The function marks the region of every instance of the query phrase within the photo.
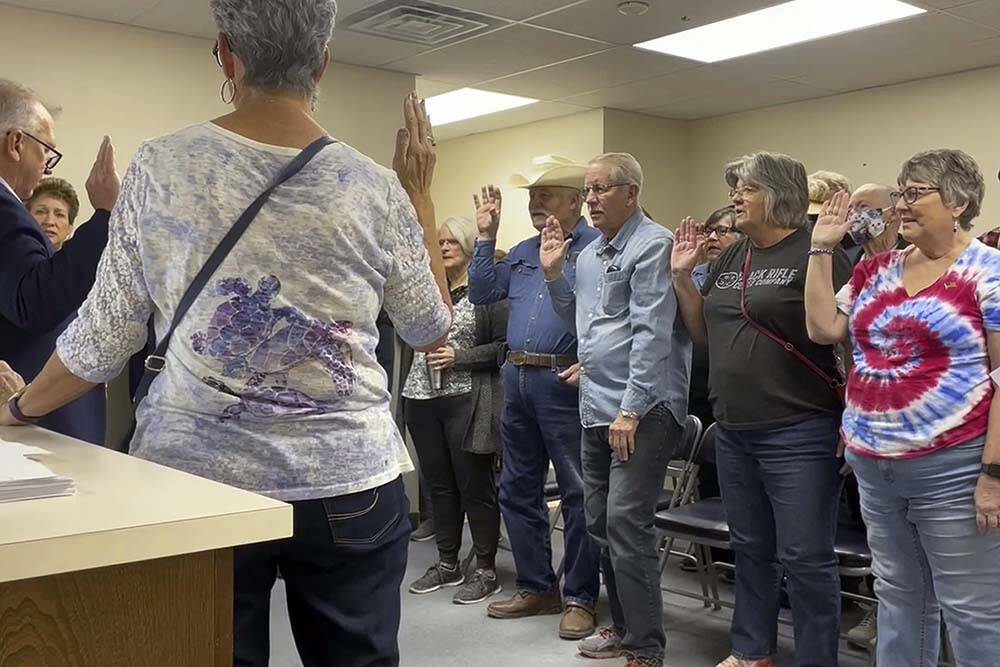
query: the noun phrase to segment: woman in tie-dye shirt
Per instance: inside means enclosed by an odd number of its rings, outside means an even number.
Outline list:
[[[848,382],[843,428],[848,460],[858,477],[879,597],[877,661],[881,667],[933,667],[938,662],[940,613],[944,615],[958,664],[970,667],[994,667],[1000,663],[1000,477],[1000,407],[989,373],[1000,365],[1000,252],[979,242],[970,233],[985,191],[983,175],[973,158],[958,150],[937,150],[918,154],[904,163],[893,200],[902,221],[901,234],[914,246],[880,255],[859,264],[851,280],[834,296],[828,253],[861,216],[847,208],[847,197],[838,195],[825,208],[814,230],[806,293],[807,326],[813,341],[831,343],[851,337],[854,364]]]

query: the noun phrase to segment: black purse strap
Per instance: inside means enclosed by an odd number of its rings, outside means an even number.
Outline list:
[[[302,150],[280,173],[272,184],[256,198],[231,227],[205,262],[179,301],[169,328],[157,345],[152,354],[147,357],[144,365],[145,371],[132,399],[134,410],[148,393],[150,386],[156,375],[165,369],[167,361],[165,355],[173,334],[186,313],[219,267],[245,232],[275,189],[295,175],[314,157],[325,147],[336,142],[328,135],[316,140]]]

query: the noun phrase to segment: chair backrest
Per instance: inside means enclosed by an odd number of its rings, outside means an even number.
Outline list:
[[[694,487],[698,469],[698,460],[702,439],[702,427],[700,419],[693,415],[687,415],[682,433],[675,452],[675,459],[668,465],[666,477],[673,480],[673,490],[669,503],[669,507],[674,507],[687,501]]]
[[[716,462],[715,443],[716,424],[712,423],[703,433],[699,447],[698,455],[696,460],[700,464],[710,463],[714,464]]]

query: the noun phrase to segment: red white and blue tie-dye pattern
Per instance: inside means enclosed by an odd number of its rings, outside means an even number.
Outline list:
[[[911,297],[902,284],[903,261],[910,249],[889,252],[858,264],[851,280],[837,294],[838,309],[848,315],[854,362],[847,384],[847,404],[843,418],[843,435],[848,447],[859,454],[883,458],[906,458],[920,456],[985,435],[993,391],[986,332],[1000,332],[1000,251],[974,240],[946,273],[932,285]]]

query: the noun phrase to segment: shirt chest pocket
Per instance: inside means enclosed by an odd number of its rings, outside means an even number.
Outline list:
[[[539,273],[540,269],[537,265],[524,260],[517,260],[511,264],[510,287],[510,297],[515,300],[522,299],[528,299],[534,297],[538,291]]]
[[[621,270],[604,273],[601,301],[602,308],[605,315],[613,317],[620,315],[628,308],[630,297],[630,285],[628,272]]]

